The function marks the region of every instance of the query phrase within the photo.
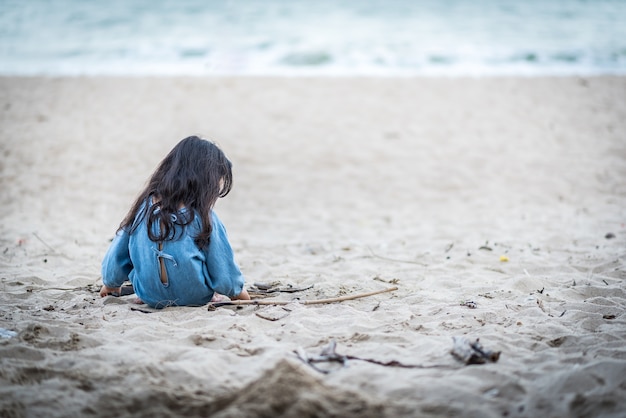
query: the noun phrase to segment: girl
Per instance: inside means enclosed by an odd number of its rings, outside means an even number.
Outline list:
[[[235,299],[250,299],[244,287],[244,279],[236,263],[223,224],[212,210],[218,198],[226,196],[232,188],[231,163],[214,143],[192,136],[181,140],[162,161],[122,222],[102,263],[103,286],[99,294],[103,297],[112,293],[121,293],[120,286],[129,279],[138,297],[151,307],[160,308],[173,305],[201,306],[211,301],[215,294],[223,294]]]

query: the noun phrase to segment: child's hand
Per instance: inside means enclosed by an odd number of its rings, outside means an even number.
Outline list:
[[[231,299],[236,300],[250,300],[250,297],[246,289],[243,289],[241,293],[237,296],[236,297],[232,297]]]
[[[116,288],[108,287],[105,285],[103,285],[100,291],[100,295],[101,297],[105,297],[111,294],[115,294],[120,295],[121,293],[121,287]]]

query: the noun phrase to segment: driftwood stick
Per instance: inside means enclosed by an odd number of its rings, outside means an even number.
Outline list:
[[[369,292],[358,294],[332,298],[322,299],[309,301],[305,301],[302,303],[306,305],[321,304],[325,304],[332,303],[361,298],[367,297],[387,292],[398,290],[397,286],[393,287],[376,291]]]
[[[390,288],[364,293],[332,298],[304,301],[279,301],[257,300],[237,300],[221,302],[213,302],[208,304],[208,308],[211,309],[216,307],[227,306],[263,305],[286,305],[296,302],[304,305],[327,304],[367,297],[382,293],[394,291],[399,288],[395,286]]]

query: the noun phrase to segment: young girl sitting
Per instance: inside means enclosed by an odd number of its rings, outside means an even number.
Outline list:
[[[215,295],[222,294],[234,299],[249,299],[242,274],[236,263],[223,225],[213,210],[218,197],[225,197],[232,188],[231,163],[215,144],[206,140],[191,136],[180,141],[163,160],[151,177],[147,186],[139,196],[121,224],[102,263],[102,278],[104,284],[99,294],[103,297],[112,293],[121,293],[120,286],[129,279],[141,301],[152,307],[159,308],[174,305],[199,306],[209,303]]]

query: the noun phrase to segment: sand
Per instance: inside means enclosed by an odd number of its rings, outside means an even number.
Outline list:
[[[626,77],[568,78],[389,79],[383,78],[4,78],[0,78],[0,216],[0,417],[330,416],[623,417],[626,401]],[[100,262],[118,225],[155,166],[179,139],[194,133],[217,141],[234,163],[235,187],[217,206],[250,288],[256,282],[311,288],[301,292],[276,294],[275,300],[309,300],[355,294],[398,286],[397,291],[335,304],[231,307],[216,309],[181,307],[152,312],[132,303],[133,296],[99,298]],[[451,355],[453,337],[464,337],[502,353],[498,362],[467,366]],[[418,367],[397,367],[358,360],[317,364],[331,372],[320,373],[296,357],[297,349],[314,357],[333,340],[339,354]]]

